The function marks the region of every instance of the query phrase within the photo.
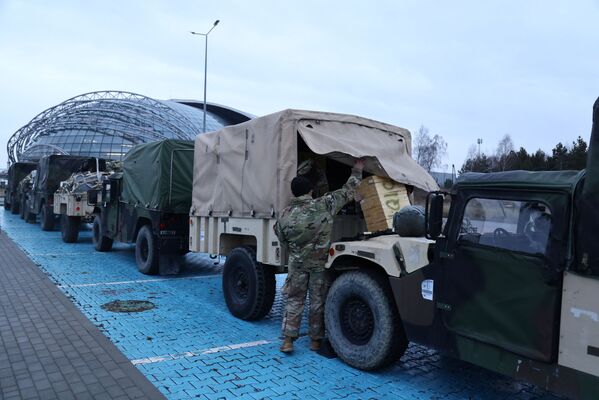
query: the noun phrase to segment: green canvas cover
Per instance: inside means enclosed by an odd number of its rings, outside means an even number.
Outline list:
[[[530,189],[553,189],[564,190],[573,193],[577,185],[585,175],[585,171],[575,171],[571,170],[559,171],[533,171],[515,170],[513,171],[491,173],[465,173],[460,175],[457,182],[454,186],[455,190],[459,188],[471,186],[480,187],[493,187],[497,188],[502,187],[517,189],[525,188]]]
[[[154,210],[176,213],[188,213],[191,205],[191,201],[194,142],[190,141],[168,139],[139,145],[131,149],[126,155],[123,161],[123,179],[122,200],[128,203]]]
[[[84,171],[95,171],[97,159],[93,157],[66,155],[49,155],[41,158],[38,164],[38,172],[36,180],[36,190],[42,191],[48,194],[52,194],[58,189],[61,182],[69,178],[72,173]],[[99,162],[100,170],[105,169],[105,161],[100,159]]]
[[[8,171],[8,188],[7,192],[11,193],[16,191],[18,183],[26,176],[37,167],[37,163],[27,162],[18,162],[11,165]]]

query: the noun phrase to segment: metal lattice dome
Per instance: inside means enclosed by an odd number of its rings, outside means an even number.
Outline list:
[[[193,140],[196,135],[203,132],[203,103],[191,100],[157,100],[138,94],[120,91],[99,91],[76,96],[42,112],[12,135],[7,144],[7,150],[10,163],[21,161],[36,161],[46,154],[67,154],[91,156],[120,160],[128,150],[136,144],[171,138],[189,140]],[[249,120],[253,116],[225,106],[209,103],[206,108],[206,132],[217,130],[225,126],[239,123]]]

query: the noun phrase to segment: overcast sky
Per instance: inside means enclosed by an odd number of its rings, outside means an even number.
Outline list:
[[[70,97],[96,90],[125,90],[161,99],[203,98],[203,37],[189,35],[190,30],[206,32],[217,18],[222,22],[209,34],[208,101],[224,104],[259,116],[287,108],[299,108],[355,114],[404,127],[415,133],[422,124],[448,142],[447,171],[461,168],[469,147],[482,137],[482,151],[492,152],[503,135],[510,134],[516,146],[549,151],[559,141],[570,144],[579,134],[589,141],[592,103],[599,94],[599,0],[561,1],[319,1],[160,1],[156,0],[130,1],[24,1],[0,0],[0,166],[7,165],[6,143],[9,137],[38,113]]]

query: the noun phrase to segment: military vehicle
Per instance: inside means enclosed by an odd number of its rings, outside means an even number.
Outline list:
[[[96,165],[96,159],[92,157],[77,156],[69,155],[57,155],[55,154],[42,157],[37,164],[35,177],[32,184],[31,188],[25,188],[25,192],[22,192],[22,202],[25,207],[23,211],[26,220],[32,222],[36,220],[38,214],[40,217],[40,225],[42,230],[49,231],[54,229],[56,218],[53,209],[54,193],[59,188],[60,182],[65,180],[74,172],[91,171],[95,171]]]
[[[93,241],[96,251],[107,251],[111,249],[114,240],[135,244],[136,261],[139,271],[145,274],[170,273],[179,266],[171,261],[171,256],[188,252],[188,217],[191,201],[191,191],[193,160],[193,141],[169,140],[136,145],[126,155],[123,161],[123,173],[115,173],[102,183],[101,202],[98,202],[94,211],[93,230]]]
[[[25,162],[18,162],[11,165],[8,170],[8,180],[4,197],[4,206],[5,210],[10,210],[14,214],[19,213],[21,202],[20,194],[17,189],[20,182],[24,177],[37,167],[37,163]]]
[[[327,266],[336,276],[328,294],[325,316],[326,329],[333,348],[344,361],[357,368],[368,370],[382,367],[401,357],[410,341],[432,347],[452,356],[574,398],[599,399],[599,217],[599,98],[594,106],[593,125],[586,171],[515,171],[485,174],[471,173],[462,175],[449,193],[433,192],[428,195],[425,216],[426,238],[414,238],[385,235],[358,241],[339,241],[331,246]],[[449,200],[451,204],[446,218],[442,209]]]
[[[326,174],[327,190],[338,189],[347,181],[356,158],[366,157],[365,171],[428,191],[439,189],[434,179],[411,158],[411,137],[409,131],[395,126],[351,115],[295,110],[286,110],[214,132],[198,135],[195,141],[193,196],[189,219],[190,229],[190,251],[223,255],[227,257],[224,267],[222,282],[226,303],[232,315],[245,320],[260,319],[271,310],[275,294],[275,273],[286,272],[287,256],[285,248],[281,246],[273,230],[273,226],[280,211],[289,204],[292,197],[290,183],[297,173],[298,165],[305,160],[315,160]],[[365,230],[364,220],[355,204],[350,204],[334,219],[333,238],[352,237]]]
[[[98,158],[96,171],[78,172],[71,175],[68,180],[61,182],[59,188],[54,195],[54,204],[53,208],[54,214],[60,216],[61,236],[64,243],[72,243],[77,241],[81,224],[93,222],[97,202],[101,200],[102,181],[108,179],[108,177],[113,171],[108,165],[114,164],[114,162],[107,162]],[[106,166],[106,170],[102,169]]]

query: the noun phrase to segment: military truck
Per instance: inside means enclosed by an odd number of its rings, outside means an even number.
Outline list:
[[[191,251],[227,256],[222,277],[223,292],[228,308],[233,315],[244,320],[260,319],[271,310],[275,294],[275,274],[286,272],[287,254],[273,231],[273,226],[279,213],[291,201],[290,181],[297,175],[298,164],[305,160],[313,160],[322,166],[329,190],[338,189],[346,182],[356,159],[366,157],[365,172],[391,178],[398,182],[427,191],[439,189],[434,179],[411,158],[411,137],[409,131],[395,126],[351,115],[297,110],[285,110],[214,132],[198,135],[195,141],[193,184],[193,198],[189,219],[190,229],[189,246]],[[333,238],[352,237],[365,230],[364,220],[356,204],[350,204],[334,219]]]
[[[53,209],[54,194],[61,182],[68,178],[73,172],[90,171],[94,171],[96,167],[96,159],[92,157],[77,156],[69,155],[53,155],[43,156],[39,161],[36,168],[37,173],[30,189],[26,187],[26,192],[23,192],[24,214],[27,221],[35,221],[37,216],[40,215],[40,225],[42,230],[49,231],[54,229],[56,218]]]
[[[386,235],[358,241],[338,241],[331,246],[327,267],[336,277],[328,294],[325,315],[325,324],[332,347],[345,362],[359,369],[372,370],[386,365],[401,357],[410,341],[432,347],[452,356],[574,398],[599,399],[599,198],[599,98],[594,106],[593,125],[586,171],[551,171],[539,172],[515,171],[485,174],[471,173],[462,175],[449,193],[433,192],[428,195],[425,214],[426,238],[403,238],[396,235]],[[444,217],[444,203],[451,202],[448,215]]]
[[[135,146],[126,155],[123,161],[123,173],[115,173],[102,183],[101,200],[94,209],[93,232],[93,244],[97,251],[107,251],[111,249],[114,240],[127,243],[135,243],[135,256],[138,269],[144,274],[169,273],[177,272],[178,263],[172,263],[172,256],[188,252],[188,214],[191,202],[191,190],[193,163],[193,142],[169,139]]]
[[[113,162],[107,162],[98,158],[96,171],[78,172],[71,175],[68,180],[61,182],[59,188],[54,195],[54,204],[53,209],[54,213],[60,217],[61,235],[63,242],[68,243],[73,243],[77,241],[81,224],[84,223],[93,223],[97,202],[101,200],[102,181],[108,179],[108,176],[113,172],[113,168],[108,166],[116,164]],[[101,169],[106,165],[106,170]]]
[[[18,162],[11,165],[8,170],[8,180],[4,197],[4,206],[5,210],[9,210],[14,214],[19,213],[21,202],[20,194],[17,189],[20,181],[28,174],[37,167],[37,163],[25,162]]]

